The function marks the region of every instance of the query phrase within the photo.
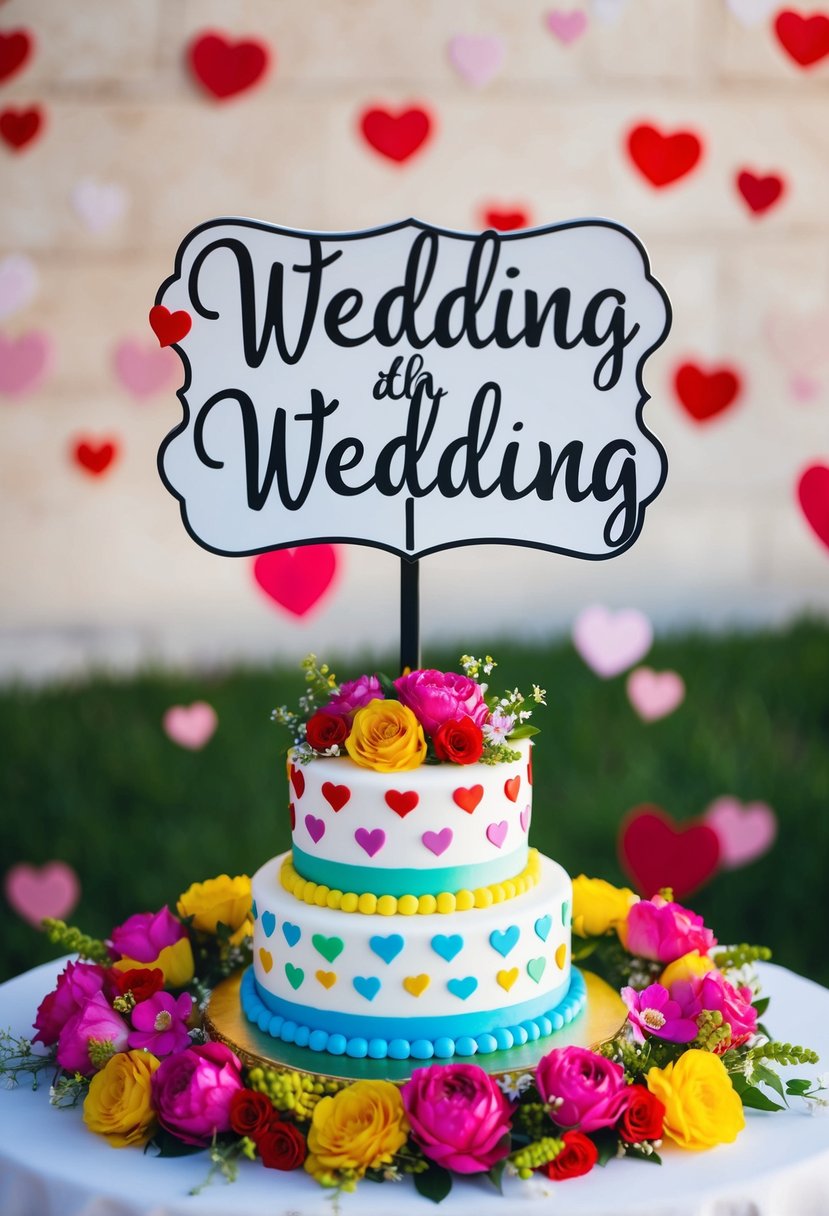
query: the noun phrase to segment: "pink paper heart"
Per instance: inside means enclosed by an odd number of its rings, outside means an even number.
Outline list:
[[[792,374],[810,376],[823,367],[829,366],[829,308],[822,307],[809,312],[798,310],[773,313],[767,317],[763,328],[771,350],[780,363]]]
[[[437,832],[431,831],[426,831],[421,837],[423,845],[432,852],[436,857],[442,855],[449,847],[453,838],[453,832],[450,828],[446,827]]]
[[[503,64],[505,49],[503,41],[495,36],[457,35],[449,41],[449,59],[458,74],[468,83],[477,88],[483,87],[498,74]]]
[[[634,709],[644,721],[653,721],[668,715],[680,705],[685,695],[685,683],[678,674],[672,671],[657,672],[647,667],[641,667],[633,671],[628,677],[626,686],[628,697]]]
[[[23,919],[36,926],[45,918],[65,919],[76,907],[81,893],[79,879],[73,868],[64,862],[55,860],[49,862],[38,868],[26,863],[15,864],[6,874],[4,884],[5,895],[9,904]]]
[[[36,293],[38,282],[37,271],[32,261],[24,255],[12,254],[0,260],[0,320],[7,318],[28,305]]]
[[[643,658],[652,645],[652,626],[644,614],[635,609],[621,610],[615,613],[600,605],[593,605],[583,610],[575,621],[572,638],[575,648],[590,668],[602,678],[610,678],[626,670]]]
[[[498,850],[502,847],[508,831],[508,822],[505,820],[489,824],[486,830],[486,837]]]
[[[292,549],[283,549],[261,554],[254,560],[253,567],[254,578],[267,596],[294,616],[303,617],[318,604],[333,582],[338,566],[337,550],[331,544],[318,544]]]
[[[798,402],[805,403],[812,401],[822,392],[823,384],[819,379],[805,375],[793,374],[790,379],[789,384],[792,395]]]
[[[128,198],[126,190],[116,183],[99,182],[92,179],[82,179],[75,186],[72,192],[72,202],[76,213],[90,232],[99,234],[111,228],[123,215],[126,209]]]
[[[771,848],[777,833],[777,821],[775,813],[768,805],[760,802],[745,804],[730,796],[724,796],[714,801],[704,813],[703,819],[717,834],[720,845],[720,864],[727,869],[734,869],[745,865],[761,856]]]
[[[41,331],[30,331],[13,340],[0,333],[0,393],[10,397],[21,397],[35,390],[48,372],[52,359],[52,343],[48,335]]]
[[[187,706],[173,706],[166,711],[162,720],[164,731],[171,740],[180,746],[193,750],[197,750],[205,746],[216,730],[218,723],[217,713],[210,704],[200,701]]]
[[[553,9],[546,14],[545,21],[548,29],[557,39],[565,45],[569,45],[575,42],[585,33],[588,23],[587,14],[581,10],[569,10]]]
[[[178,375],[181,365],[176,353],[171,348],[160,348],[157,342],[143,344],[132,339],[125,339],[116,346],[113,357],[115,373],[120,383],[130,394],[139,399],[145,398],[170,385]]]

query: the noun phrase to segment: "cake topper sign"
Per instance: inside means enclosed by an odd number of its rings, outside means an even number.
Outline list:
[[[410,562],[437,549],[482,542],[523,544],[595,560],[624,552],[640,535],[645,509],[663,486],[666,469],[665,451],[643,423],[645,358],[666,338],[670,306],[636,237],[610,221],[584,220],[518,233],[457,234],[412,220],[353,235],[303,232],[232,218],[208,222],[188,234],[177,253],[175,274],[162,285],[155,303],[190,316],[190,329],[175,345],[184,363],[183,420],[162,443],[158,466],[193,538],[213,552],[240,555],[322,541],[365,543],[393,551]]]

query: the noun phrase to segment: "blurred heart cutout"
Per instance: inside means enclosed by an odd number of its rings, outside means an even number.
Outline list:
[[[554,9],[545,14],[545,23],[547,28],[563,45],[568,46],[577,41],[586,31],[588,24],[588,16],[582,9],[566,10]]]
[[[450,62],[461,77],[473,87],[482,88],[496,76],[502,67],[505,51],[503,40],[495,36],[477,35],[457,35],[450,40],[448,50]]]
[[[0,393],[11,398],[23,397],[38,388],[48,372],[52,363],[53,349],[51,338],[45,332],[32,330],[15,338],[7,338],[0,333]]]
[[[761,802],[745,804],[730,796],[724,796],[714,801],[704,812],[703,819],[717,834],[720,846],[720,865],[726,869],[734,869],[748,864],[769,851],[777,835],[777,817],[771,807]]]
[[[215,710],[208,702],[198,701],[188,706],[177,705],[169,708],[164,714],[162,720],[163,730],[172,741],[182,747],[192,750],[198,750],[204,747],[212,737],[218,725],[218,718]]]
[[[379,154],[397,163],[406,161],[419,150],[431,134],[433,123],[429,113],[418,105],[395,113],[381,107],[372,107],[363,112],[359,121],[360,129],[366,142]]]
[[[770,17],[773,12],[778,9],[781,0],[727,0],[727,7],[734,17],[746,28],[751,28],[759,25]]]
[[[34,40],[32,34],[23,28],[9,31],[0,31],[0,82],[4,82],[10,79],[25,66],[34,48]]]
[[[614,612],[600,605],[593,605],[583,610],[575,620],[572,636],[573,644],[582,658],[593,671],[602,678],[611,678],[636,664],[650,649],[653,637],[652,625],[644,614],[634,609],[622,610]]]
[[[321,601],[331,587],[338,571],[339,561],[336,548],[328,543],[272,551],[256,556],[253,565],[254,580],[268,597],[291,614],[299,618],[304,617]]]
[[[25,862],[15,865],[5,874],[4,889],[7,900],[17,915],[38,928],[45,917],[65,920],[77,905],[81,892],[80,882],[74,869],[66,862],[53,860],[38,868]]]
[[[685,695],[685,683],[676,672],[671,671],[657,672],[647,667],[636,668],[629,676],[626,685],[627,694],[632,707],[644,721],[653,721],[669,715],[682,703]]]
[[[829,548],[829,466],[816,464],[809,467],[802,473],[797,486],[797,495],[802,512],[811,528],[823,545]]]
[[[778,13],[774,25],[775,32],[780,44],[794,62],[801,68],[810,68],[829,54],[829,16],[817,12],[806,17],[795,11],[787,9]]]
[[[0,111],[0,137],[13,151],[18,152],[34,141],[42,131],[44,123],[44,115],[40,106],[32,106],[26,109],[19,109],[9,106]]]
[[[798,375],[807,375],[822,367],[829,366],[829,308],[825,306],[813,311],[792,310],[772,313],[765,320],[763,328],[771,350],[780,363],[791,372]]]
[[[500,208],[491,206],[482,210],[482,218],[485,227],[494,229],[498,231],[511,231],[528,227],[531,221],[528,211],[522,207]]]
[[[195,37],[188,48],[188,59],[192,73],[199,84],[215,99],[222,101],[246,91],[254,86],[263,76],[267,69],[270,59],[268,48],[262,41],[250,39],[234,42],[218,31],[208,30]]]
[[[644,897],[650,898],[663,887],[672,888],[675,898],[680,899],[696,891],[716,873],[720,858],[719,836],[709,824],[699,821],[678,824],[660,808],[646,805],[632,809],[621,822],[618,840],[619,859],[623,870]]]
[[[738,172],[736,179],[737,189],[751,211],[755,215],[761,215],[781,200],[785,191],[785,182],[783,178],[775,173],[764,176],[757,176],[749,170],[743,170]]]
[[[125,339],[116,346],[113,358],[115,373],[120,383],[134,398],[141,399],[150,396],[171,384],[181,370],[181,364],[175,353],[169,348],[160,348],[155,345],[145,345],[133,339]]]
[[[735,403],[741,392],[741,378],[736,370],[727,366],[715,367],[709,370],[693,362],[687,362],[677,368],[674,375],[674,386],[678,400],[686,412],[694,421],[702,423],[724,412]]]
[[[107,440],[97,441],[88,437],[77,440],[72,446],[71,451],[74,462],[86,473],[92,476],[100,476],[108,470],[119,454],[119,446],[116,440]]]
[[[81,179],[73,188],[71,198],[74,210],[88,231],[94,234],[99,234],[105,232],[121,219],[127,207],[128,197],[125,188],[115,182],[101,182],[91,179]]]
[[[38,283],[37,271],[35,265],[25,254],[12,254],[0,260],[0,321],[27,306],[36,294]]]
[[[662,188],[684,177],[694,169],[702,154],[702,141],[694,132],[680,131],[664,134],[652,124],[641,124],[629,130],[626,141],[628,154],[634,165],[653,187]]]

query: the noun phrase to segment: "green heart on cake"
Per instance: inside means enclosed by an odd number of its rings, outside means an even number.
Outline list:
[[[341,954],[344,948],[344,943],[342,939],[336,936],[327,937],[321,934],[314,934],[312,937],[312,944],[317,951],[328,963],[333,963],[337,957]]]
[[[294,990],[298,989],[304,981],[305,974],[303,969],[294,965],[289,962],[285,964],[285,972],[289,982]]]
[[[529,960],[527,964],[527,971],[532,980],[536,983],[539,983],[546,967],[546,959],[543,957],[537,957]]]

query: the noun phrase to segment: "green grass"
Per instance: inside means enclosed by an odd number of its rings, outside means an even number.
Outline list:
[[[685,703],[668,718],[646,726],[628,705],[622,677],[602,682],[588,670],[567,641],[543,648],[485,644],[500,660],[492,687],[541,684],[548,689],[548,709],[538,711],[533,842],[569,869],[620,881],[615,839],[620,818],[636,804],[658,804],[678,820],[694,819],[718,795],[769,802],[779,816],[779,839],[770,854],[743,869],[719,876],[687,902],[703,913],[723,941],[756,941],[771,945],[777,961],[829,985],[829,958],[823,944],[829,913],[829,627],[806,621],[783,633],[668,637],[657,642],[646,662],[658,670],[671,668],[683,674],[689,691]],[[205,677],[147,674],[132,680],[99,679],[74,688],[0,691],[0,734],[6,759],[0,775],[4,867],[61,858],[75,867],[84,893],[72,919],[92,934],[103,935],[128,914],[170,902],[192,881],[224,872],[249,872],[289,844],[283,733],[268,721],[273,704],[293,701],[302,686],[298,668],[231,672]],[[202,752],[188,752],[172,744],[161,731],[161,716],[171,704],[206,699],[218,710],[220,728]],[[53,956],[49,942],[4,906],[5,929],[0,940],[0,979]],[[429,665],[456,667],[456,650],[427,653]],[[342,678],[354,677],[364,666],[356,661],[337,669]]]

